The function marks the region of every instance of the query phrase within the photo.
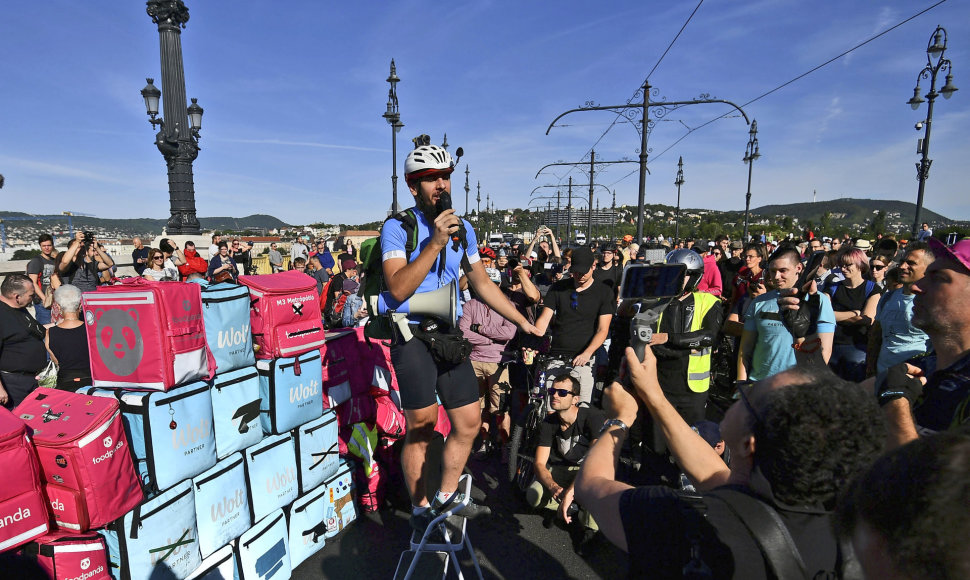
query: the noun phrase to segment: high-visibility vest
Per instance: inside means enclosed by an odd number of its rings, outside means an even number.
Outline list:
[[[711,347],[704,347],[696,350],[692,349],[689,356],[687,384],[691,391],[700,393],[705,392],[709,389],[710,383],[711,356],[712,352]],[[694,311],[689,331],[694,332],[702,329],[703,319],[712,307],[719,306],[720,301],[717,297],[705,292],[692,292],[694,303]],[[663,317],[662,312],[657,325],[658,330]]]

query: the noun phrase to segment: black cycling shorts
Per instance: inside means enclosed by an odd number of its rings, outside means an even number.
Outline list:
[[[426,344],[416,337],[403,344],[396,344],[391,347],[391,359],[398,381],[402,406],[406,410],[415,410],[429,407],[437,402],[436,392],[446,410],[457,408],[479,401],[478,383],[469,359],[455,365],[439,364],[434,361]]]

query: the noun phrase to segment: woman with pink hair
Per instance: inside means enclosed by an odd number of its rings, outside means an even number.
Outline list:
[[[868,333],[875,315],[881,288],[868,278],[869,270],[869,260],[863,250],[849,247],[838,253],[837,260],[846,279],[830,285],[825,289],[831,295],[836,321],[836,327],[832,354],[829,364],[836,373],[844,379],[857,382],[865,379],[865,364],[868,340]]]

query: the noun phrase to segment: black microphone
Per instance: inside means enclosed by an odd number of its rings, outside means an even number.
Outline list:
[[[452,208],[452,202],[451,195],[446,192],[442,192],[436,204],[436,210],[439,215],[443,212]],[[457,250],[460,244],[462,233],[464,229],[463,225],[460,221],[458,230],[451,234],[451,238],[453,242],[453,250]]]

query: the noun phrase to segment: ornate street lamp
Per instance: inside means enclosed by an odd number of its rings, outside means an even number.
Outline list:
[[[753,118],[749,132],[749,139],[743,161],[749,168],[748,174],[743,238],[744,242],[749,241],[749,217],[751,194],[751,186],[753,162],[760,157],[759,146],[757,136],[757,123]]]
[[[392,131],[392,203],[390,211],[391,215],[395,214],[400,210],[397,200],[397,181],[398,177],[396,171],[396,139],[397,135],[404,126],[400,119],[400,115],[398,107],[398,98],[396,92],[396,84],[401,80],[396,74],[396,66],[393,58],[390,64],[390,72],[389,76],[386,80],[390,85],[386,112],[382,115],[391,127]]]
[[[674,184],[677,186],[677,206],[676,210],[675,233],[674,246],[679,242],[679,227],[680,209],[681,187],[685,182],[683,172],[683,161],[681,156],[678,162],[678,170]]]
[[[944,57],[947,46],[947,31],[939,25],[930,38],[927,49],[927,64],[918,75],[913,97],[907,102],[913,110],[917,110],[923,101],[920,95],[920,79],[931,78],[931,89],[925,96],[928,103],[927,117],[925,122],[915,124],[917,131],[925,126],[925,136],[918,141],[918,148],[917,152],[921,154],[921,160],[916,165],[919,184],[912,234],[915,238],[920,228],[925,186],[932,160],[928,158],[934,103],[940,94],[948,100],[957,89],[952,83],[952,66],[950,61]],[[938,93],[936,89],[937,75],[942,71],[947,71],[945,84]]]
[[[192,164],[198,155],[201,124],[203,110],[193,97],[191,106],[186,107],[185,85],[180,38],[181,30],[189,19],[188,9],[182,0],[147,0],[147,13],[158,27],[160,44],[162,91],[155,87],[151,78],[146,79],[148,83],[141,91],[151,126],[160,128],[155,143],[167,163],[171,215],[166,225],[166,231],[170,234],[201,234],[200,226],[196,213]],[[160,99],[164,109],[164,117],[158,118]]]
[[[465,173],[466,177],[464,188],[465,194],[465,215],[467,216],[469,209],[468,205],[469,203],[469,194],[470,190],[469,177],[470,168],[466,163],[466,169]]]

